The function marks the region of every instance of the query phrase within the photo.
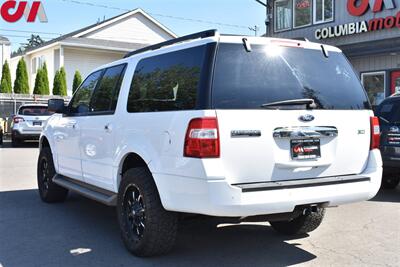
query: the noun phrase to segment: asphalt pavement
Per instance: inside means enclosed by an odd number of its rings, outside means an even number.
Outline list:
[[[97,203],[75,194],[70,194],[66,202],[59,204],[46,204],[40,201],[36,183],[36,162],[38,154],[37,143],[30,143],[18,148],[12,148],[7,141],[0,151],[0,267],[51,266],[105,266],[109,267],[118,266],[186,266],[194,267],[217,266],[395,266],[400,266],[400,188],[392,191],[382,191],[373,199],[369,201],[328,209],[324,222],[320,227],[309,235],[292,239],[278,234],[266,223],[227,224],[213,218],[197,218],[183,221],[180,226],[176,247],[170,254],[154,258],[136,258],[126,251],[120,239],[115,209]]]

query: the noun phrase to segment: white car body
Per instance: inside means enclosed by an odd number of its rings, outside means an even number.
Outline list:
[[[374,116],[372,110],[307,110],[217,109],[128,113],[127,101],[132,79],[138,62],[144,58],[211,43],[224,43],[241,44],[243,37],[217,36],[185,42],[138,54],[104,66],[99,69],[126,63],[127,67],[119,95],[114,115],[80,116],[68,116],[56,114],[50,118],[42,134],[41,140],[47,139],[53,155],[56,172],[71,179],[112,192],[118,193],[124,161],[131,154],[137,155],[145,162],[153,177],[164,208],[169,211],[221,216],[240,217],[291,212],[299,205],[320,204],[327,207],[367,200],[375,196],[380,187],[382,172],[381,154],[378,149],[370,150],[371,134],[370,118]],[[192,118],[217,118],[220,144],[220,156],[216,158],[201,158],[185,157],[183,153],[186,131]],[[286,127],[294,129],[318,127],[331,126],[337,129],[337,136],[321,137],[321,159],[294,161],[290,156],[290,147],[288,139],[273,136],[278,128]],[[293,42],[279,39],[246,37],[249,43],[267,45],[273,42]],[[261,136],[232,138],[232,131],[250,130],[260,132]],[[305,49],[321,50],[321,45],[309,42],[297,41]],[[312,115],[316,119],[309,122],[298,120],[302,115]],[[312,179],[334,179],[332,183],[312,183]],[[341,52],[336,47],[323,46],[327,52]],[[253,184],[260,184],[259,190],[252,188]],[[271,184],[277,187],[271,190]]]

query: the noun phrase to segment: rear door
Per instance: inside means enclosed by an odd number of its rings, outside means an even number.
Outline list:
[[[214,75],[212,104],[217,113],[221,142],[221,159],[228,178],[233,183],[245,183],[326,177],[361,173],[365,167],[369,155],[370,139],[370,117],[372,113],[366,94],[354,72],[344,56],[338,52],[324,53],[323,49],[312,49],[297,47],[253,45],[250,53],[240,44],[221,44],[219,48]],[[268,107],[261,106],[275,102],[300,99],[312,99],[316,103],[314,108],[303,104],[291,105],[275,105]]]
[[[83,117],[81,123],[81,133],[80,142],[82,166],[83,178],[85,182],[99,187],[111,190],[113,189],[113,161],[115,142],[114,138],[115,136],[115,117],[114,113],[116,108],[119,93],[126,66],[126,63],[106,69],[99,83],[94,92],[90,102],[88,116]]]
[[[81,145],[80,141],[81,129],[86,116],[88,116],[90,100],[94,90],[101,76],[102,71],[98,71],[88,76],[88,77],[82,84],[75,94],[69,105],[69,114],[60,118],[54,130],[54,139],[56,143],[59,169],[60,174],[78,180],[83,180],[81,162]]]

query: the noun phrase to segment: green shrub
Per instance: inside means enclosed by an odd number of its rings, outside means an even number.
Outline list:
[[[24,59],[22,58],[21,58],[18,63],[17,69],[16,72],[16,78],[14,82],[14,92],[17,94],[29,94],[30,91],[29,88],[28,76],[26,64]]]
[[[77,70],[74,75],[73,86],[72,90],[74,94],[76,90],[77,90],[79,86],[82,82],[82,78],[80,72]]]
[[[3,66],[1,79],[0,88],[0,93],[12,93],[12,86],[10,69],[8,64],[7,60],[6,60]]]

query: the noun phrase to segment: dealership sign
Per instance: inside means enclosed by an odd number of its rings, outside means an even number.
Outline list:
[[[339,37],[343,36],[363,33],[376,31],[393,28],[395,27],[400,28],[400,11],[394,16],[389,16],[381,18],[374,18],[368,21],[363,21],[355,22],[317,29],[315,32],[315,39],[325,39]],[[381,12],[383,8],[388,9],[395,9],[396,7],[393,0],[348,0],[347,5],[347,9],[350,15],[355,16],[362,16],[370,9],[375,13]]]
[[[1,14],[1,18],[7,22],[15,22],[19,21],[23,16],[27,22],[35,22],[37,17],[41,23],[48,21],[43,5],[41,1],[33,1],[31,5],[26,1],[7,0],[1,4],[0,10]]]

